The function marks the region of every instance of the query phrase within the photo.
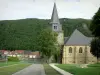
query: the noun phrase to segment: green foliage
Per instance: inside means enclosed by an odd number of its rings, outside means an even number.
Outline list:
[[[100,56],[100,39],[98,38],[94,38],[91,42],[91,50],[90,50],[93,55],[97,57],[97,60]]]
[[[95,12],[95,16],[94,14],[92,21],[90,25],[90,30],[91,30],[93,35],[96,37],[100,37],[100,32],[99,34],[100,30],[100,7],[98,11],[97,12],[96,14]]]
[[[90,25],[90,29],[92,32],[92,34],[96,37],[92,40],[91,45],[91,53],[95,56],[98,58],[96,59],[100,58],[100,7],[99,9],[93,17],[93,18]]]
[[[33,50],[37,49],[35,47],[37,39],[36,39],[41,30],[47,27],[48,23],[48,21],[45,22],[45,20],[31,19],[25,19],[23,20],[17,20],[3,21],[0,22],[1,24],[0,23],[1,27],[0,28],[1,28],[0,32],[2,33],[0,36],[1,36],[0,39],[1,40],[0,43],[1,44],[0,47],[1,47],[0,49],[13,50],[17,49],[18,50],[22,49],[27,50]]]
[[[92,36],[89,30],[85,29],[83,26],[83,24],[86,24],[89,29],[91,20],[85,19],[80,19],[82,18],[77,19],[73,19],[63,18],[61,19],[60,20],[60,21],[63,27],[64,32],[64,36],[70,36],[72,33],[76,28],[80,31],[86,36],[90,36],[88,37]]]
[[[55,33],[48,29],[45,29],[41,31],[41,32],[38,36],[37,40],[38,40],[37,44],[38,48],[42,54],[43,55],[48,57],[49,59],[52,54],[53,56],[53,54],[56,50],[56,45],[55,44],[57,43],[56,40],[57,42],[56,37],[58,36],[55,36]]]
[[[18,57],[8,57],[8,61],[17,62],[19,62],[20,61]]]
[[[19,20],[12,20],[0,21],[0,50],[4,49],[9,50],[16,50],[14,49],[21,50],[37,50],[37,44],[35,43],[39,42],[37,40],[38,35],[41,33],[41,30],[49,28],[51,28],[50,21],[51,20],[39,19],[23,19]],[[80,19],[69,19],[64,18],[60,19],[60,21],[63,27],[65,37],[70,36],[72,32],[73,32],[75,28],[77,28],[84,34],[88,36],[92,36],[88,33],[88,31],[83,28],[82,25],[83,23],[87,24],[88,28],[89,26],[90,20]]]
[[[6,40],[5,42],[6,38],[6,29],[7,27],[6,22],[1,21],[0,24],[0,49],[3,49],[5,47],[6,43]]]
[[[54,54],[54,58],[56,63],[59,63],[60,61],[60,47],[57,47],[57,49],[55,53]]]

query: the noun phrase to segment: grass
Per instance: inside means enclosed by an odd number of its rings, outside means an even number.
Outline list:
[[[55,65],[58,67],[62,69],[71,73],[75,75],[100,75],[100,64],[94,64],[88,65],[88,68],[82,68],[78,66],[80,65],[76,65],[66,64],[62,64],[58,65]]]
[[[8,63],[4,62],[0,62],[0,67],[11,65],[15,64],[19,64],[21,62],[6,62]]]
[[[45,71],[46,75],[61,75],[61,74],[57,72],[57,71],[47,64],[43,64]]]
[[[91,64],[87,66],[89,67],[99,67],[100,69],[100,63],[95,63],[97,64]]]
[[[11,66],[3,67],[0,68],[0,75],[11,75],[16,72],[32,64],[26,63],[22,63],[15,65]]]

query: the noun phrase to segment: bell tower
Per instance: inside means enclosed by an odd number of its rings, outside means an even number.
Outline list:
[[[62,28],[62,25],[60,23],[57,10],[56,5],[56,3],[54,3],[54,5],[51,19],[52,28],[52,32],[53,31],[58,33],[57,42],[58,40],[58,45],[63,45],[64,43],[64,36]]]

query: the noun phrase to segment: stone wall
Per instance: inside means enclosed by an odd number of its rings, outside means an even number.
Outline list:
[[[72,63],[81,64],[85,64],[96,63],[97,61],[96,57],[93,56],[90,52],[90,47],[88,46],[64,46],[63,54],[62,63],[65,64],[74,64]],[[69,51],[69,49],[70,47],[72,51]]]
[[[64,43],[64,35],[63,31],[58,33],[57,41],[59,45],[63,45]]]

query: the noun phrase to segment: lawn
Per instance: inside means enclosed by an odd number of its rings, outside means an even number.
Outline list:
[[[0,67],[0,75],[11,75],[16,72],[32,64],[28,63],[19,63],[19,64],[11,66],[4,67]]]
[[[8,63],[4,62],[0,62],[0,67],[5,66],[17,64],[21,63],[19,62],[6,62]]]
[[[43,64],[45,71],[46,75],[61,75],[61,74],[57,72],[57,71],[47,64]]]
[[[94,64],[88,65],[88,68],[82,68],[78,66],[80,65],[76,65],[72,64],[74,65],[68,64],[62,64],[58,65],[55,65],[60,68],[73,74],[74,75],[100,75],[100,64]]]

